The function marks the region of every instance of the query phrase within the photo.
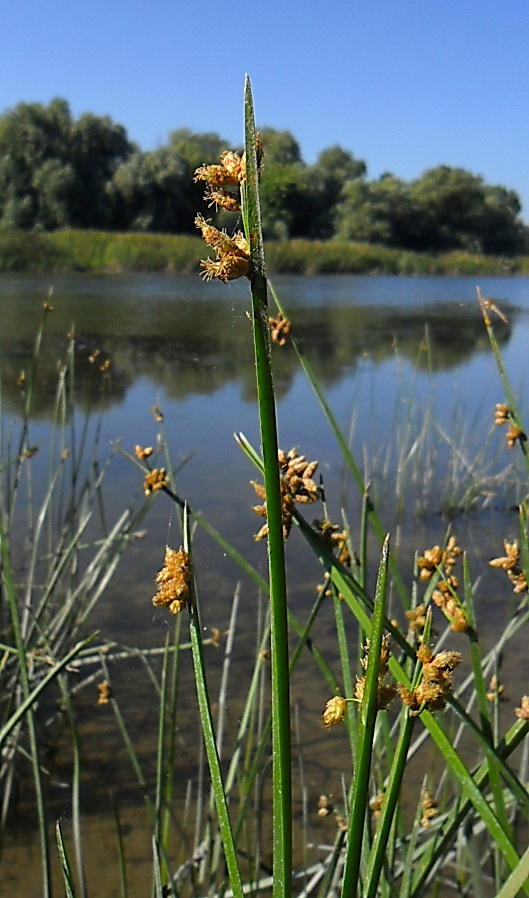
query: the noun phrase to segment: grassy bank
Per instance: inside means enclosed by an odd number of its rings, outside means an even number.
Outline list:
[[[0,232],[0,272],[62,272],[79,271],[120,273],[141,271],[187,273],[197,271],[205,250],[199,236],[66,230],[53,233],[13,231]],[[267,267],[273,273],[319,274],[484,275],[529,274],[529,257],[519,257],[506,261],[500,257],[476,255],[464,252],[437,254],[418,253],[359,243],[331,241],[299,240],[267,243]]]

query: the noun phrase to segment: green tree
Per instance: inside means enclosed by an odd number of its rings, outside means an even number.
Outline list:
[[[366,164],[363,160],[357,159],[348,151],[337,144],[321,151],[315,163],[310,169],[315,197],[315,204],[313,224],[314,235],[325,239],[334,236],[336,207],[344,199],[344,190],[349,183],[365,177],[367,170]]]
[[[70,222],[77,227],[111,227],[113,223],[113,214],[110,185],[116,169],[127,160],[136,149],[128,139],[124,127],[116,123],[108,116],[99,116],[89,113],[80,117],[71,127],[68,142],[71,164],[75,173],[75,181],[70,194]]]
[[[37,103],[21,103],[0,117],[0,225],[6,227],[29,228],[45,228],[61,226],[68,221],[67,200],[67,187],[72,181],[72,172],[68,155],[68,136],[71,125],[70,111],[67,102],[61,99],[55,99],[47,106]]]
[[[263,166],[284,165],[303,164],[300,147],[297,141],[289,130],[279,130],[269,127],[263,127],[260,131],[264,154],[263,159]]]
[[[190,231],[190,225],[187,207],[188,180],[187,167],[178,156],[165,146],[157,150],[145,153],[136,152],[116,170],[112,182],[112,188],[115,222],[120,229],[127,230],[170,232]]]
[[[412,212],[406,183],[391,175],[386,175],[379,180],[370,182],[359,179],[347,182],[344,187],[341,202],[337,205],[335,219],[336,236],[342,239],[390,245],[399,245],[402,240],[402,236],[407,230]]]
[[[263,233],[265,237],[275,239],[287,239],[293,237],[312,237],[315,212],[315,193],[309,170],[300,163],[286,165],[274,163],[263,166],[260,188]]]
[[[111,210],[106,190],[115,169],[133,151],[124,129],[109,118],[88,114],[73,122],[67,101],[55,98],[47,106],[37,103],[22,103],[0,116],[0,225],[7,227],[50,229],[68,226],[103,227],[112,225]]]
[[[410,184],[410,197],[415,209],[417,226],[410,238],[410,245],[416,249],[431,248],[442,250],[459,248],[486,253],[516,253],[522,248],[524,227],[519,217],[521,207],[519,199],[514,191],[509,191],[502,187],[486,185],[482,178],[462,169],[442,165],[427,171],[418,179]]]

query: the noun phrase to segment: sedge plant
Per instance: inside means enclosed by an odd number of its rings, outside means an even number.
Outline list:
[[[138,653],[157,696],[159,712],[155,786],[151,788],[122,711],[110,689],[109,699],[153,827],[152,894],[244,895],[271,891],[274,898],[289,898],[294,888],[302,895],[417,898],[434,893],[452,870],[459,894],[529,894],[527,853],[520,851],[518,835],[529,823],[529,795],[522,766],[515,768],[516,750],[523,751],[529,727],[529,698],[523,697],[514,722],[500,734],[497,690],[491,692],[486,680],[499,672],[505,647],[529,622],[526,596],[529,559],[526,503],[520,502],[520,543],[509,543],[495,565],[506,573],[519,603],[497,645],[484,653],[475,612],[476,589],[469,561],[450,532],[443,544],[417,554],[412,586],[377,512],[359,466],[308,363],[288,326],[288,313],[267,281],[259,204],[260,143],[255,128],[251,88],[248,78],[245,87],[245,154],[224,153],[220,165],[200,168],[195,177],[207,182],[210,199],[229,208],[240,207],[245,232],[229,237],[198,217],[196,222],[217,258],[202,263],[206,276],[226,281],[243,276],[249,279],[261,445],[256,450],[241,433],[236,441],[265,482],[257,488],[266,522],[259,534],[267,542],[268,576],[264,578],[178,494],[166,439],[161,441],[167,456],[166,468],[154,467],[145,449],[135,452],[149,496],[164,492],[178,508],[182,531],[181,549],[167,549],[154,604],[177,615],[177,625],[160,652],[162,667],[158,676],[146,652]],[[223,757],[224,717],[215,720],[207,670],[192,526],[200,526],[234,558],[259,589],[266,605],[256,642],[255,662],[238,719],[231,758]],[[317,861],[298,872],[293,867],[291,677],[303,654],[315,665],[330,695],[321,720],[325,729],[343,726],[352,765],[345,778],[341,803],[321,797],[319,810],[337,823],[334,841],[317,844]],[[282,323],[271,326],[297,355],[339,448],[362,503],[358,552],[353,552],[354,522],[331,523],[325,505],[322,521],[311,523],[299,509],[322,494],[312,478],[315,467],[295,452],[280,451],[272,370],[270,296],[275,300]],[[171,854],[172,810],[179,657],[182,650],[191,650],[200,720],[211,786],[209,794],[200,774],[194,848],[175,871]],[[284,542],[293,527],[320,564],[325,578],[306,620],[298,620],[289,607]],[[7,541],[3,539],[3,574],[15,638],[10,652],[20,659],[18,717],[12,709],[8,738],[35,702],[35,692],[27,681]],[[480,298],[484,319],[506,394],[506,404],[497,410],[498,423],[507,425],[508,444],[527,458],[525,430],[493,333],[490,302]],[[272,874],[263,872],[254,816],[268,761],[270,735],[272,779]],[[411,809],[403,806],[415,760],[426,743],[431,747],[442,770],[436,794],[423,779]],[[338,674],[320,651],[314,633],[315,621],[329,597],[333,606],[338,648]],[[60,827],[56,834],[67,895],[77,894],[69,856]],[[69,663],[93,659],[92,648],[68,644],[69,653],[57,655],[57,678]],[[368,555],[374,541],[379,559],[375,582],[371,588]],[[261,663],[270,646],[270,714],[265,709],[267,668]],[[189,642],[183,643],[180,612],[188,614]],[[466,654],[472,673],[459,679],[457,669]],[[125,862],[120,851],[122,895],[127,895]],[[111,677],[107,656],[99,662],[107,682]],[[222,709],[228,690],[223,679],[218,702]],[[454,572],[457,563],[462,566],[462,585]],[[356,625],[356,642],[350,641],[351,621]],[[437,618],[445,624],[439,637]],[[44,826],[45,806],[39,812]]]

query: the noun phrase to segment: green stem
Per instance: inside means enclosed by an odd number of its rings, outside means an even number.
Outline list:
[[[385,538],[377,581],[369,647],[368,663],[360,712],[360,721],[358,737],[358,753],[355,769],[352,801],[349,822],[346,858],[341,892],[342,898],[347,898],[358,894],[358,886],[362,846],[368,802],[371,762],[378,703],[378,677],[380,666],[380,654],[384,629],[387,582],[387,571],[389,548],[389,537]]]
[[[268,549],[271,616],[272,716],[273,720],[272,732],[273,818],[274,898],[288,898],[291,892],[292,844],[290,698],[287,597],[282,512],[278,458],[278,442],[274,391],[271,366],[267,292],[260,215],[255,127],[251,86],[247,77],[245,87],[245,133],[246,179],[243,185],[243,214],[251,259],[251,286],[256,373],[268,527]]]

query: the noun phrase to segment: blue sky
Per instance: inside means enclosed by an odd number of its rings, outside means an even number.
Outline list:
[[[242,97],[245,72],[251,76],[258,124],[291,130],[300,143],[304,158],[311,163],[322,148],[339,143],[367,162],[369,178],[390,170],[406,180],[439,163],[460,166],[518,191],[529,221],[529,0],[337,0],[310,4],[310,0],[215,1],[149,0],[4,0],[0,44],[0,111],[22,100],[47,102],[56,95],[67,98],[75,115],[88,111],[110,115],[126,127],[130,138],[147,150],[164,142],[170,130],[185,126],[197,131],[216,131],[234,144],[242,141]]]

